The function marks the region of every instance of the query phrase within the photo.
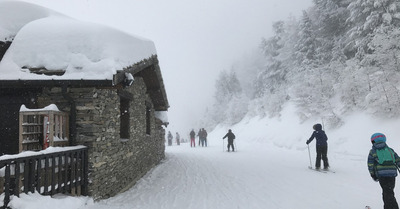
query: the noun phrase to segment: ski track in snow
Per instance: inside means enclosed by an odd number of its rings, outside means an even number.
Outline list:
[[[361,156],[346,156],[338,153],[328,154],[330,162],[336,173],[326,173],[316,172],[308,169],[309,160],[307,151],[296,151],[279,148],[265,144],[241,144],[240,150],[234,153],[222,152],[221,146],[199,147],[191,148],[188,143],[182,143],[181,146],[172,146],[166,148],[166,158],[162,163],[147,174],[132,188],[128,191],[110,199],[100,201],[86,207],[90,209],[116,208],[121,209],[166,209],[177,208],[204,209],[208,208],[229,209],[255,209],[259,208],[282,209],[298,208],[311,209],[364,208],[366,204],[374,208],[382,208],[382,203],[379,185],[370,179],[366,166],[366,161],[360,162]],[[314,163],[314,156],[311,157]]]

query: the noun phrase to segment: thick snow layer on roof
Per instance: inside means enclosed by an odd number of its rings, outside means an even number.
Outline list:
[[[29,111],[27,112],[38,111],[55,111],[59,112],[59,111],[58,107],[54,104],[51,104],[43,108],[37,109],[30,109],[25,106],[26,105],[21,105],[20,110],[20,112],[25,112]]]
[[[168,115],[166,111],[156,111],[155,113],[155,117],[159,119],[164,123],[168,123],[169,122],[168,117]]]
[[[14,1],[10,1],[0,0],[0,41],[11,40],[15,37],[19,30],[25,25],[30,22],[38,19],[47,17],[51,15],[62,15],[58,13],[40,6],[23,2]]]
[[[79,21],[57,13],[50,10],[27,3],[11,1],[0,1],[0,32],[6,31],[9,36],[16,36],[0,63],[0,79],[7,80],[25,79],[30,80],[45,80],[52,79],[61,80],[90,79],[99,80],[112,79],[117,70],[121,70],[151,56],[156,54],[154,43],[149,40],[131,35],[109,27],[97,24]],[[40,75],[32,73],[26,68],[44,68],[48,70],[62,70],[66,72],[63,75],[57,76]],[[18,7],[21,12],[10,12],[2,13],[2,11],[8,11]],[[2,17],[7,14],[7,18]],[[10,21],[5,23],[5,19]]]

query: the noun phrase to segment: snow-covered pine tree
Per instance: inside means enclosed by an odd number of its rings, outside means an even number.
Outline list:
[[[240,83],[233,69],[229,72],[224,70],[220,72],[218,79],[216,81],[216,89],[214,99],[215,97],[215,102],[212,111],[210,112],[211,116],[211,123],[217,124],[221,123],[225,123],[232,124],[240,121],[244,116],[247,112],[247,100],[242,93],[242,88]]]
[[[297,21],[279,21],[273,25],[274,34],[271,38],[263,39],[261,46],[263,55],[262,59],[257,58],[258,65],[240,66],[238,74],[242,76],[250,69],[254,79],[254,85],[248,85],[249,81],[242,88],[246,95],[250,95],[249,108],[253,114],[279,116],[282,106],[288,101],[294,101],[302,118],[319,117],[331,120],[332,125],[340,124],[340,115],[360,110],[367,111],[375,116],[392,117],[398,117],[400,113],[399,105],[400,101],[400,62],[400,29],[400,0],[314,0],[314,6],[304,12],[299,25]],[[218,111],[222,112],[223,118],[227,121],[226,110],[233,108],[223,104]],[[255,61],[246,60],[246,63],[255,63]],[[220,99],[225,97],[215,97]]]

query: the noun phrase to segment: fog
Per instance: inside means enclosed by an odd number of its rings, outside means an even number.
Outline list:
[[[168,130],[187,133],[191,128],[197,129],[196,124],[201,117],[207,117],[204,113],[206,108],[212,104],[216,77],[221,70],[229,70],[235,61],[242,59],[243,55],[257,48],[261,41],[262,37],[268,37],[272,35],[272,23],[278,20],[284,20],[291,16],[299,17],[302,11],[312,5],[312,0],[193,0],[189,1],[179,0],[112,0],[29,0],[28,2],[37,4],[60,12],[77,19],[107,25],[138,36],[144,37],[151,40],[155,43],[170,106],[168,114],[170,124]]]

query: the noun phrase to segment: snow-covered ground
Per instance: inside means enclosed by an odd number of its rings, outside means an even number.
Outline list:
[[[179,146],[175,145],[166,148],[166,159],[158,166],[152,170],[133,187],[128,191],[110,199],[95,202],[87,197],[69,197],[63,196],[45,197],[35,194],[23,195],[19,198],[13,198],[10,205],[14,208],[23,209],[43,209],[56,207],[60,209],[158,209],[162,208],[195,209],[217,208],[222,209],[266,209],[310,209],[365,208],[366,204],[374,208],[382,208],[381,190],[379,184],[371,180],[368,172],[366,159],[371,145],[369,137],[375,132],[383,132],[387,137],[387,144],[400,153],[400,131],[396,126],[400,121],[382,121],[361,115],[351,115],[346,120],[346,125],[337,130],[326,130],[329,138],[329,158],[332,170],[336,173],[322,173],[307,169],[310,164],[308,150],[305,142],[311,134],[313,121],[306,122],[301,124],[297,121],[289,118],[290,109],[287,116],[283,115],[281,119],[265,119],[254,118],[246,120],[235,126],[231,127],[237,138],[236,143],[238,152],[230,153],[224,152],[222,137],[227,132],[227,127],[219,127],[209,134],[209,147],[201,147],[191,148],[189,143],[183,143]],[[315,161],[315,142],[311,142],[310,147],[313,165]],[[400,195],[400,184],[395,191]]]

